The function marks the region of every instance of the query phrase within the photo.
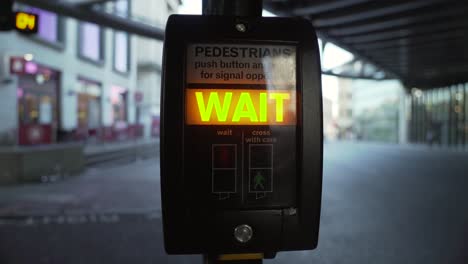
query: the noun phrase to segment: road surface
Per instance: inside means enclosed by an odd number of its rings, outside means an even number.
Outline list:
[[[325,148],[323,202],[319,245],[316,251],[279,253],[275,260],[266,260],[267,263],[468,263],[468,153],[429,149],[424,147],[385,145],[362,143],[327,143]],[[113,164],[113,166],[90,169],[84,175],[53,183],[8,187],[0,187],[0,263],[78,264],[111,263],[201,263],[201,256],[168,256],[164,253],[163,246],[160,210],[158,162],[157,158],[129,164]]]

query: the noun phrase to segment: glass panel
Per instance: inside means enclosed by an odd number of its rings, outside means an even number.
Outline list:
[[[113,86],[111,91],[112,95],[111,96],[111,100],[113,108],[113,118],[114,124],[120,125],[118,124],[124,122],[125,122],[127,113],[126,114],[127,100],[127,89],[121,87],[115,86]]]
[[[120,0],[115,2],[115,8],[117,15],[126,16],[128,15],[128,11],[129,7],[128,2],[127,0]]]
[[[101,48],[101,30],[98,25],[90,23],[84,22],[80,24],[80,45],[79,49],[80,55],[86,58],[93,60],[98,61],[102,59]]]
[[[58,37],[58,18],[56,14],[43,10],[41,10],[39,14],[40,18],[39,20],[39,24],[38,35],[42,38],[49,41],[53,42],[57,42],[59,40]]]
[[[456,94],[457,101],[457,105],[455,110],[456,110],[458,118],[457,119],[457,138],[458,146],[461,147],[464,143],[464,111],[465,99],[463,85],[458,85],[457,88],[457,96]]]
[[[84,131],[87,130],[94,130],[99,128],[101,123],[101,105],[100,103],[102,90],[101,88],[101,84],[96,82],[79,78],[76,89],[78,97],[78,127]]]
[[[450,108],[450,92],[448,88],[444,88],[442,91],[443,108],[442,111],[443,116],[442,135],[442,141],[444,145],[448,145],[449,143],[449,118],[450,112],[449,114]]]
[[[463,125],[465,140],[465,145],[468,145],[468,102],[467,104],[468,98],[468,83],[464,85],[464,91],[465,97],[464,106],[465,110],[464,108],[465,113],[464,118],[464,125]]]
[[[100,127],[100,98],[93,96],[89,96],[88,107],[89,111],[88,128],[92,129],[96,129]]]
[[[450,90],[450,118],[450,125],[449,123],[450,129],[450,144],[451,146],[455,146],[457,142],[457,118],[456,107],[457,103],[456,94],[456,87],[451,85]]]
[[[42,39],[46,40],[50,42],[58,42],[60,41],[59,37],[58,26],[58,18],[57,14],[44,10],[37,8],[31,8],[28,10],[39,15],[39,23],[37,36]]]
[[[52,124],[53,118],[53,110],[52,101],[50,97],[48,96],[43,96],[40,98],[39,111],[39,124]]]
[[[128,62],[129,56],[129,49],[128,51],[129,38],[128,34],[123,32],[115,32],[115,36],[114,57],[114,67],[117,71],[122,72],[128,72],[129,68],[129,60]]]

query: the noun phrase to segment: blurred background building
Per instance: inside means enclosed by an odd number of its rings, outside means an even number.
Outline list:
[[[0,37],[1,75],[0,104],[0,145],[31,145],[81,141],[94,142],[111,142],[146,137],[158,134],[159,120],[160,75],[161,69],[162,43],[134,36],[124,32],[101,27],[97,25],[59,16],[54,13],[20,4],[15,4],[15,9],[34,12],[40,15],[38,34],[29,37],[16,32],[1,32]],[[164,25],[168,15],[176,11],[181,2],[173,0],[137,1],[119,0],[107,2],[94,7],[122,17],[132,17],[150,24]]]
[[[338,78],[338,115],[337,119],[338,129],[338,137],[341,139],[354,139],[353,124],[353,92],[352,88],[353,80],[344,78]]]
[[[353,129],[357,139],[361,140],[386,142],[391,143],[399,143],[399,138],[400,100],[405,99],[401,97],[403,88],[399,82],[391,80],[384,81],[362,80],[356,80],[352,82],[353,100],[352,106],[353,118]]]
[[[335,140],[337,137],[337,133],[338,131],[333,116],[333,105],[332,100],[329,99],[325,97],[323,97],[322,105],[323,109],[323,122],[324,136],[326,140]]]
[[[163,243],[163,222],[161,218],[159,128],[162,58],[162,44],[167,17],[172,13],[201,14],[202,0],[15,0],[14,9],[39,13],[39,34],[26,35],[13,31],[0,31],[0,263],[102,263],[103,259],[110,263],[201,263],[201,256],[167,256]],[[318,32],[322,71],[324,153],[323,158],[323,185],[320,246],[314,251],[278,253],[275,260],[264,260],[269,263],[468,263],[467,233],[468,211],[466,164],[468,145],[468,1],[420,0],[371,1],[367,0],[264,0],[264,16],[297,16],[309,19]],[[0,30],[11,30],[5,21],[13,14],[8,0],[0,2]],[[181,199],[193,200],[191,193],[181,190]]]
[[[377,141],[381,142],[394,143],[400,142],[400,137],[405,137],[400,130],[405,130],[407,124],[399,122],[404,116],[404,110],[401,106],[401,101],[405,99],[404,89],[399,81],[391,80],[384,80],[378,81],[374,80],[343,78],[331,77],[336,78],[337,88],[335,100],[329,100],[331,105],[336,108],[336,116],[332,117],[332,121],[335,125],[335,131],[325,131],[329,138],[335,138],[343,140]],[[325,83],[323,89],[331,88]],[[331,134],[337,134],[333,137]]]
[[[456,149],[466,149],[468,142],[468,106],[467,102],[468,94],[468,84],[461,84],[424,91],[414,88],[412,89],[406,100],[408,109],[406,119],[409,125],[409,131],[408,138],[410,142],[421,143],[438,146],[444,146]]]
[[[144,129],[144,137],[155,137],[159,135],[160,98],[161,86],[162,53],[163,45],[163,41],[140,37],[137,37],[137,93],[138,102],[137,103],[137,121]],[[155,0],[150,2],[142,1],[132,1],[132,15],[135,20],[152,25],[156,25],[160,27],[164,26],[169,15],[176,13],[181,3],[179,0]]]

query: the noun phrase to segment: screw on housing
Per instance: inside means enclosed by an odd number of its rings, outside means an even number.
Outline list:
[[[235,25],[235,28],[240,32],[246,32],[247,28],[246,25],[242,23],[239,23]]]

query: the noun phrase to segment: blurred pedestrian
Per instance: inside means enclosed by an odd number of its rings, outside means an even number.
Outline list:
[[[441,127],[440,122],[430,120],[428,130],[427,128],[426,137],[426,142],[428,142],[429,146],[432,147],[432,145],[436,142],[440,144],[440,136],[441,132],[440,129]]]

